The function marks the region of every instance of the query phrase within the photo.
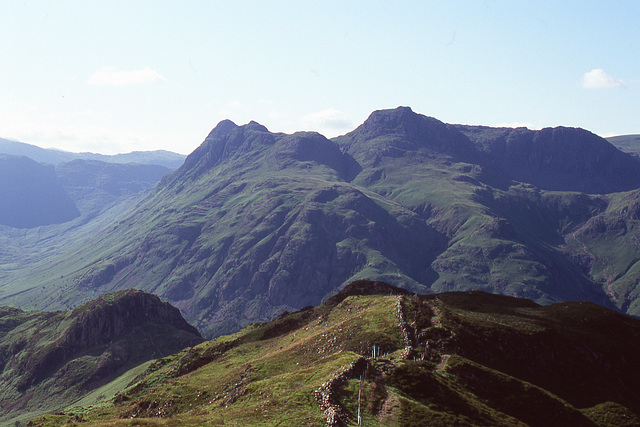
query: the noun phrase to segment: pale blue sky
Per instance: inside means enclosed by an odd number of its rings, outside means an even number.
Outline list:
[[[640,132],[640,1],[296,1],[4,1],[0,5],[0,136],[45,147],[111,153],[162,148],[187,154],[197,147],[219,121],[228,117],[240,125],[254,119],[274,131],[318,130],[329,137],[344,133],[362,123],[373,110],[408,105],[415,111],[451,123],[492,125],[524,125],[534,128],[562,125],[583,127],[604,136]]]

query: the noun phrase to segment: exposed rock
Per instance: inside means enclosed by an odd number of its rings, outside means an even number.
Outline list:
[[[167,303],[161,302],[157,296],[134,290],[127,290],[104,295],[71,311],[63,312],[26,312],[11,310],[2,310],[0,320],[4,327],[0,336],[1,371],[0,376],[0,407],[6,414],[0,421],[4,421],[23,412],[35,410],[53,410],[62,405],[68,404],[120,374],[125,370],[151,359],[168,355],[203,341],[198,331],[184,320],[178,310]],[[54,401],[47,398],[52,395],[58,395]]]

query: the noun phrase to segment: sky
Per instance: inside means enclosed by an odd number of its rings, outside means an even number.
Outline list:
[[[471,1],[331,1],[270,1],[61,0],[51,1],[7,0],[0,3],[0,136],[43,147],[111,154],[134,151],[162,149],[187,154],[194,150],[220,120],[230,119],[240,125],[255,120],[274,132],[317,131],[330,138],[353,130],[375,110],[409,105],[414,111],[450,123],[538,128],[554,126],[582,127],[602,136],[640,133],[640,1],[626,1]]]

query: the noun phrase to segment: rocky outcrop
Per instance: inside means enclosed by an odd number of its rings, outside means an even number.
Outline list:
[[[144,327],[147,322],[166,325],[198,337],[200,336],[199,331],[185,321],[178,309],[167,303],[161,301],[157,296],[140,291],[131,289],[104,295],[73,310],[71,317],[75,319],[65,333],[63,340],[64,346],[75,347],[86,347],[106,343],[137,328]]]
[[[579,191],[590,193],[605,193],[631,190],[640,187],[640,161],[629,154],[620,151],[606,140],[584,129],[563,127],[547,128],[535,131],[524,128],[510,129],[496,129],[473,126],[454,126],[468,136],[487,155],[482,162],[485,166],[499,169],[512,179],[533,184],[546,190]]]
[[[54,405],[68,404],[94,388],[114,378],[125,370],[151,359],[166,356],[204,341],[199,332],[185,321],[175,307],[161,301],[158,297],[136,290],[127,290],[104,295],[71,311],[51,312],[26,312],[11,310],[0,310],[3,332],[0,336],[1,371],[0,376],[0,410],[8,415],[0,418],[0,423],[8,418],[36,408],[54,410]],[[63,396],[52,402],[46,400],[49,395]]]

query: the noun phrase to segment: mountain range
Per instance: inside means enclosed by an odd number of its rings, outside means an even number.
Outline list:
[[[0,153],[16,156],[28,157],[37,162],[56,165],[60,163],[64,163],[80,159],[102,161],[110,163],[129,163],[159,165],[174,170],[178,168],[184,160],[185,156],[180,154],[164,150],[146,151],[140,151],[111,155],[107,155],[89,152],[77,153],[54,149],[46,149],[33,145],[14,140],[0,138]]]
[[[360,417],[364,425],[639,425],[638,368],[640,253],[636,228],[640,219],[640,164],[637,134],[603,139],[583,129],[562,127],[534,130],[448,124],[403,107],[375,112],[357,129],[331,140],[315,132],[275,133],[255,122],[239,126],[228,120],[220,122],[177,170],[158,163],[121,163],[85,158],[45,162],[12,153],[0,154],[0,306],[0,424],[20,425],[35,416],[32,427],[82,423],[90,425],[247,425],[268,424],[351,425]]]
[[[376,111],[356,130],[331,140],[315,132],[273,133],[254,121],[241,126],[227,120],[218,124],[179,169],[164,176],[152,189],[100,213],[82,225],[71,229],[65,223],[23,231],[7,229],[0,236],[7,244],[0,255],[0,303],[36,309],[67,309],[107,292],[133,287],[156,294],[175,305],[208,338],[235,331],[254,321],[267,320],[284,311],[318,304],[349,282],[360,279],[381,280],[417,293],[476,290],[527,298],[542,304],[566,301],[591,301],[632,315],[640,315],[640,267],[636,228],[640,215],[640,160],[584,129],[560,127],[536,130],[454,125],[401,108]]]

